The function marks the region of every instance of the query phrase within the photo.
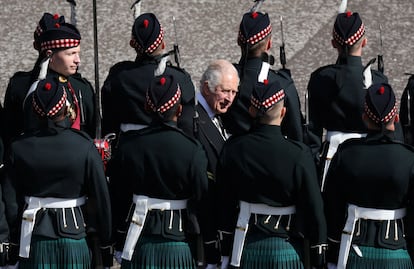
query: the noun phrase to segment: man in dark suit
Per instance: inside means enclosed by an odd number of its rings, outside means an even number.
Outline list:
[[[216,60],[211,62],[203,74],[200,83],[200,90],[197,96],[198,103],[195,108],[198,114],[198,119],[196,123],[195,136],[202,144],[206,152],[208,159],[209,193],[208,205],[206,205],[208,209],[202,222],[207,226],[203,229],[205,260],[208,268],[213,268],[220,260],[220,254],[217,245],[217,236],[216,219],[213,217],[215,204],[215,170],[218,157],[225,142],[229,135],[221,123],[220,115],[227,112],[228,109],[232,104],[238,90],[239,78],[237,71],[231,63],[225,60]]]

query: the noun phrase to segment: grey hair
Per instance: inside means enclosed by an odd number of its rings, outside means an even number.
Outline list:
[[[233,72],[237,75],[237,71],[236,69],[231,62],[228,61],[223,59],[218,59],[220,60],[216,60],[212,61],[204,72],[200,80],[200,88],[202,88],[205,82],[207,82],[209,87],[210,92],[215,92],[216,87],[222,82],[223,75],[227,72]]]

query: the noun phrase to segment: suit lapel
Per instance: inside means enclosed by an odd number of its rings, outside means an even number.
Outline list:
[[[223,145],[225,141],[222,136],[220,132],[212,121],[207,113],[204,109],[199,103],[196,108],[199,114],[199,129],[200,135],[203,135],[209,143],[211,147],[215,149],[216,153],[219,154]]]

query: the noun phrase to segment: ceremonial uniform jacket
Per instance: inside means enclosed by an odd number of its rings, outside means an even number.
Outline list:
[[[196,107],[196,111],[198,112],[197,127],[197,134],[194,135],[201,143],[207,155],[208,161],[208,197],[202,211],[200,213],[201,222],[200,223],[203,236],[205,252],[206,263],[217,264],[220,260],[220,256],[216,248],[217,234],[217,221],[218,223],[216,208],[216,179],[215,177],[218,158],[225,141],[219,130],[213,122],[210,116],[203,106],[199,102]]]
[[[233,134],[239,134],[248,131],[254,123],[248,111],[251,103],[250,99],[252,91],[258,80],[259,73],[260,73],[263,61],[259,58],[250,58],[244,63],[241,62],[237,65],[235,65],[239,72],[240,80],[240,85],[238,94],[228,112],[223,115],[223,121],[226,129]],[[281,125],[283,134],[291,139],[303,142],[303,137],[302,126],[303,120],[298,93],[293,81],[288,72],[282,70],[278,71],[270,70],[267,78],[270,84],[275,81],[279,82],[285,93],[285,105],[287,109],[286,115]]]
[[[407,84],[401,96],[400,107],[400,121],[404,131],[404,140],[407,144],[414,145],[414,126],[413,122],[414,114],[414,75],[411,75],[408,80]]]
[[[32,71],[26,72],[21,71],[16,73],[10,78],[5,94],[4,98],[5,126],[7,126],[5,133],[5,143],[10,143],[12,138],[16,136],[21,134],[24,130],[23,125],[24,118],[23,113],[23,102],[30,87],[32,83],[36,78],[34,76],[35,71],[33,69]]]
[[[323,130],[334,131],[362,133],[366,133],[367,129],[365,124],[362,119],[362,115],[364,111],[364,106],[366,91],[363,84],[363,68],[361,57],[353,56],[348,56],[345,62],[338,60],[337,64],[325,66],[318,69],[312,73],[308,84],[309,104],[309,130],[319,138],[319,140],[310,145],[315,153],[321,146]],[[383,74],[375,70],[371,70],[372,74],[373,84],[378,83],[386,83],[387,79]]]
[[[309,148],[302,143],[287,139],[282,134],[280,126],[263,125],[259,124],[247,134],[230,138],[223,147],[217,168],[218,200],[220,205],[219,212],[219,230],[232,234],[235,230],[239,204],[240,199],[249,203],[260,203],[275,207],[296,206],[296,215],[287,229],[288,217],[283,217],[278,228],[276,224],[278,217],[273,217],[266,221],[267,216],[259,214],[257,220],[251,215],[249,230],[272,236],[296,238],[298,232],[303,233],[310,241],[311,245],[326,243],[326,225],[323,210],[323,203],[317,180],[316,171]],[[223,247],[229,247],[229,243],[223,242]],[[229,255],[229,248],[227,254],[223,248],[224,255]]]
[[[120,128],[120,124],[125,123],[143,125],[149,125],[152,119],[145,109],[146,93],[154,76],[154,72],[158,65],[154,57],[142,60],[120,62],[111,68],[102,88],[102,109],[103,121],[102,130],[103,134],[114,133],[119,133]],[[190,75],[182,69],[168,65],[163,73],[169,75],[173,75],[176,79],[180,87],[183,108],[183,112],[178,121],[178,127],[185,131],[188,135],[192,135],[193,131],[193,123],[195,99],[195,90]]]
[[[102,246],[108,246],[111,235],[111,216],[109,192],[101,158],[93,142],[86,133],[64,127],[69,125],[63,121],[58,123],[54,127],[42,128],[32,134],[28,133],[20,136],[12,143],[6,164],[7,170],[6,186],[9,188],[6,199],[6,207],[15,215],[10,218],[11,236],[11,241],[18,244],[23,211],[25,207],[25,197],[76,199],[84,196],[87,197],[87,206],[93,214],[88,214],[82,207],[77,207],[71,212],[70,208],[64,209],[42,209],[37,212],[33,234],[49,238],[68,238],[79,239],[85,237],[89,224],[93,223]]]
[[[329,248],[331,261],[336,261],[339,244],[334,243],[340,241],[346,218],[348,203],[361,207],[393,210],[407,207],[408,214],[404,220],[405,224],[399,221],[396,222],[397,232],[393,221],[387,230],[387,221],[360,220],[356,225],[353,240],[354,244],[379,248],[396,249],[407,247],[405,237],[413,239],[413,227],[414,163],[414,148],[396,141],[394,132],[375,132],[368,134],[366,138],[348,140],[342,143],[332,161],[327,176],[327,181],[324,196],[325,207],[328,229],[328,236],[331,240]],[[388,229],[389,239],[386,235]]]
[[[3,159],[5,151],[2,137],[0,137],[0,244],[4,242],[7,242],[9,238],[9,231],[8,224],[6,218],[6,212],[5,207],[3,201],[3,196],[2,192],[3,187],[1,185],[3,184],[4,172],[4,159]],[[0,132],[3,133],[4,131],[3,112],[3,108],[0,104]],[[3,257],[2,253],[0,253],[0,267]]]
[[[32,103],[31,97],[27,99],[25,106],[29,110],[23,113],[23,103],[32,84],[36,80],[39,71],[35,69],[28,72],[17,72],[10,78],[5,95],[4,101],[5,119],[6,130],[5,131],[5,143],[9,144],[13,138],[25,131],[37,128],[37,119],[34,115],[31,107]],[[78,73],[69,77],[69,79],[75,91],[81,107],[81,130],[87,132],[91,137],[95,137],[96,120],[95,99],[95,93],[90,83]],[[50,69],[48,72],[48,76],[58,76],[58,74]],[[71,101],[71,96],[68,91],[68,97]]]
[[[133,195],[143,195],[153,198],[169,200],[178,200],[189,199],[187,206],[187,214],[183,211],[181,215],[176,209],[172,214],[169,209],[164,211],[154,210],[149,211],[145,222],[142,235],[159,235],[169,240],[185,240],[186,232],[199,233],[197,218],[199,204],[207,192],[207,159],[201,145],[195,140],[185,135],[181,130],[177,128],[175,122],[169,122],[164,124],[159,123],[143,129],[126,132],[120,142],[117,150],[109,164],[108,171],[110,178],[110,189],[112,202],[114,226],[114,232],[117,236],[116,248],[122,250],[124,237],[127,231],[130,220],[129,216]],[[179,222],[183,218],[183,230],[179,230]],[[171,218],[174,224],[169,228]]]

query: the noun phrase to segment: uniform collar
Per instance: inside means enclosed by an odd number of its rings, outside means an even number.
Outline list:
[[[393,141],[397,140],[395,131],[385,130],[383,131],[368,131],[368,133],[366,137],[366,140],[367,142],[372,141],[384,140],[389,141]]]
[[[348,55],[343,61],[340,57],[337,59],[337,63],[339,64],[354,65],[358,66],[362,66],[362,58],[360,56],[356,56]]]
[[[137,56],[135,59],[135,62],[141,64],[148,64],[153,63],[157,64],[157,61],[155,57],[147,55],[140,57]]]
[[[261,58],[259,57],[251,57],[246,60],[244,59],[246,58],[241,58],[239,62],[239,65],[244,66],[261,66],[262,62],[263,62]]]
[[[172,120],[168,121],[166,121],[162,123],[163,125],[174,128],[178,128],[177,126],[177,122]]]
[[[39,131],[53,134],[57,134],[63,131],[63,130],[70,129],[70,127],[71,123],[70,123],[68,118],[66,116],[65,119],[64,119],[60,121],[53,121],[50,119],[42,119],[40,125]]]
[[[281,126],[277,125],[271,125],[259,123],[255,123],[257,124],[251,129],[256,132],[271,133],[277,135],[282,134],[281,130]]]

